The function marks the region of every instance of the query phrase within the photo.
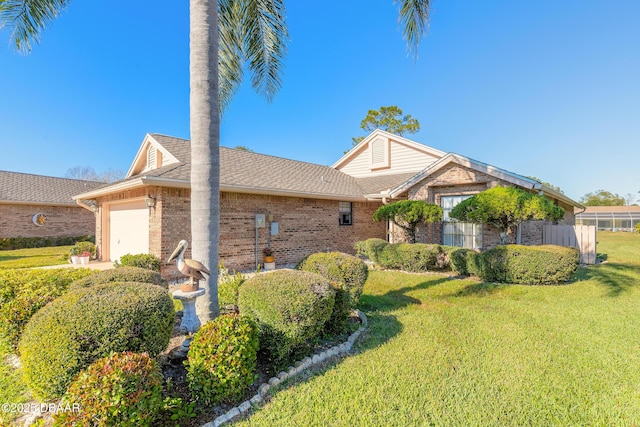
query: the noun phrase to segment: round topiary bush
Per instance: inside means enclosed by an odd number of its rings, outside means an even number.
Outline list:
[[[333,333],[341,332],[345,327],[352,309],[356,306],[361,295],[368,276],[368,268],[362,260],[352,255],[338,252],[315,253],[302,260],[295,268],[301,270],[319,274],[331,282],[336,290],[335,302],[331,317],[326,325],[327,331]]]
[[[318,274],[292,270],[280,270],[274,272],[259,274],[245,281],[239,289],[238,305],[241,314],[245,314],[257,321],[259,328],[260,349],[270,366],[274,368],[282,367],[296,351],[302,350],[307,342],[319,335],[332,312],[335,298],[335,291],[327,280]]]
[[[215,405],[224,401],[235,403],[244,397],[247,389],[257,378],[256,372],[258,343],[258,328],[255,322],[247,316],[241,316],[234,313],[220,316],[202,326],[195,335],[191,343],[188,355],[187,376],[189,387],[198,398],[202,398],[204,403],[210,405]]]
[[[85,426],[110,426],[114,425],[126,427],[151,426],[163,408],[163,388],[164,378],[156,362],[146,353],[121,352],[98,360],[77,375],[69,387],[60,404],[72,410],[57,413],[54,417],[54,426],[68,426],[72,425]]]
[[[161,276],[158,272],[138,267],[121,267],[97,272],[91,275],[75,281],[71,285],[72,290],[91,286],[99,284],[103,284],[117,282],[135,282],[148,283],[168,288],[168,284]]]
[[[96,360],[115,352],[125,351],[146,352],[154,356],[166,349],[172,331],[175,315],[172,302],[167,291],[157,286],[143,283],[110,283],[72,291],[56,299],[33,316],[25,328],[19,346],[24,377],[28,386],[36,397],[42,400],[60,397],[76,374]]]

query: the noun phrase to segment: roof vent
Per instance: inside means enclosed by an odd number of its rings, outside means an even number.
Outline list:
[[[385,168],[389,168],[389,140],[385,138],[377,138],[369,144],[370,154],[370,163],[371,169]]]
[[[155,169],[157,166],[157,149],[153,146],[149,146],[148,150],[147,151],[147,169]]]

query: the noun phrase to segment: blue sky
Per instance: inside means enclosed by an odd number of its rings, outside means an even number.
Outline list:
[[[559,0],[542,2],[434,0],[429,33],[420,48],[418,61],[409,58],[398,28],[396,8],[391,0],[289,1],[286,7],[291,40],[285,66],[283,87],[271,104],[254,93],[247,82],[223,116],[221,143],[226,146],[244,145],[257,152],[328,165],[333,164],[351,144],[351,137],[364,134],[359,125],[367,110],[395,104],[420,121],[422,131],[408,137],[447,152],[455,152],[524,175],[533,175],[561,187],[567,195],[577,200],[586,193],[603,188],[622,195],[630,192],[640,199],[640,45],[640,1]],[[153,132],[189,138],[188,69],[188,1],[159,1],[115,0],[107,2],[76,1],[42,34],[42,42],[26,57],[9,47],[7,30],[0,30],[0,169],[62,177],[73,166],[91,166],[98,172],[111,168],[127,170],[145,134]]]

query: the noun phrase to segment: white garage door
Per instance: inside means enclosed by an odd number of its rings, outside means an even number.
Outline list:
[[[149,249],[149,209],[143,200],[140,201],[114,204],[110,206],[110,261],[119,260],[121,256],[128,253],[133,254],[148,253]]]

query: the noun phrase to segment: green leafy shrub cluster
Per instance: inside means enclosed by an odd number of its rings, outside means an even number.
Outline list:
[[[474,275],[479,276],[480,268],[480,252],[471,249],[456,247],[443,246],[448,258],[448,262],[450,270],[461,275]]]
[[[0,238],[0,250],[9,250],[35,248],[57,246],[66,246],[73,245],[77,242],[84,241],[94,241],[94,236],[87,235],[87,236],[52,237],[22,237]]]
[[[71,247],[70,251],[70,255],[77,256],[87,253],[89,253],[91,258],[95,257],[96,249],[95,244],[89,241],[83,241],[77,243]]]
[[[246,280],[240,288],[238,301],[239,311],[257,321],[259,328],[260,351],[267,365],[276,369],[282,367],[300,352],[304,352],[308,343],[318,336],[331,316],[335,299],[335,291],[328,281],[318,274],[294,270],[290,271],[279,270],[274,272],[259,274]]]
[[[24,328],[32,316],[41,308],[59,296],[66,292],[72,282],[93,273],[88,269],[73,269],[64,268],[60,269],[40,269],[18,270],[14,269],[0,270],[0,336],[5,338],[14,350],[17,346]]]
[[[70,289],[78,289],[100,284],[119,282],[136,282],[153,284],[161,287],[168,288],[168,284],[161,276],[158,272],[138,267],[122,267],[95,272],[90,275],[77,280],[72,283]]]
[[[640,233],[640,223],[637,223],[635,226],[635,232],[636,232]]]
[[[161,264],[161,260],[157,256],[150,254],[126,254],[121,257],[119,261],[114,262],[115,268],[124,267],[137,267],[155,271],[160,272]]]
[[[238,296],[240,285],[244,282],[244,278],[242,274],[238,272],[231,275],[225,267],[221,265],[219,266],[218,285],[218,304],[221,311],[235,311],[233,308],[238,304]]]
[[[379,239],[369,239],[355,244],[358,251],[373,260],[383,268],[417,272],[450,270],[462,275],[476,275],[484,281],[523,284],[550,284],[567,282],[579,264],[579,253],[577,249],[551,245],[537,246],[509,245],[500,246],[481,253],[470,249],[440,245],[410,244],[406,243],[390,244]]]
[[[135,353],[126,351],[99,359],[78,374],[69,387],[61,403],[63,407],[68,406],[74,410],[60,412],[54,416],[54,426],[121,426],[126,427],[151,426],[164,406],[162,391],[164,379],[157,363],[146,353]]]
[[[202,326],[195,335],[191,343],[188,355],[187,378],[189,386],[194,395],[208,405],[215,405],[223,402],[236,403],[245,396],[247,390],[257,377],[256,373],[258,345],[258,328],[255,322],[248,317],[233,313],[220,316]]]
[[[482,280],[488,282],[497,282],[519,284],[554,284],[567,282],[578,267],[580,254],[579,249],[552,245],[531,246],[515,245],[506,245],[496,247],[482,253],[480,257],[480,268],[479,275]]]
[[[165,289],[154,285],[142,283],[111,283],[74,290],[63,295],[44,307],[33,316],[25,328],[19,346],[25,381],[35,396],[43,400],[60,397],[76,374],[96,360],[115,352],[126,351],[147,352],[154,357],[166,348],[172,331],[175,315],[171,298]]]
[[[378,263],[378,257],[380,253],[389,243],[382,239],[376,238],[373,238],[361,241],[355,243],[356,254],[367,257],[370,260],[375,263]]]
[[[378,256],[378,262],[383,268],[394,269],[400,269],[405,271],[414,272],[445,270],[449,267],[448,259],[447,255],[442,246],[438,245],[424,244],[417,243],[413,244],[405,243],[389,244],[384,247]]]
[[[299,262],[295,269],[319,274],[329,281],[336,291],[335,301],[331,317],[326,324],[326,330],[331,333],[341,332],[345,329],[349,315],[358,302],[368,276],[368,268],[362,260],[349,254],[336,252],[316,253],[309,256]]]

